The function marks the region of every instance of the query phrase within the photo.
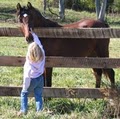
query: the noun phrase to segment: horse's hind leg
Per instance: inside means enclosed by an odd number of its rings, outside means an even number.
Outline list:
[[[109,69],[103,69],[104,74],[109,78],[111,83],[111,87],[113,87],[114,89],[115,85],[115,73],[113,69],[111,68]]]
[[[47,87],[51,87],[52,85],[52,68],[46,68],[46,77],[45,86]]]
[[[46,77],[44,82],[44,86],[47,87],[51,87],[52,85],[52,69],[54,68],[46,68],[46,72],[44,73],[46,73]],[[44,98],[44,101],[47,101],[51,99],[52,98]]]
[[[96,88],[100,88],[102,75],[102,69],[93,68],[94,74],[96,81]]]

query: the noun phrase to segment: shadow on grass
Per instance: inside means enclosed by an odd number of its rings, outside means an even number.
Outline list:
[[[1,7],[0,10],[0,20],[1,20],[5,21],[9,19],[13,19],[14,20],[15,19],[15,15],[16,11],[14,8],[10,7]]]
[[[0,13],[6,13],[13,14],[17,11],[12,7],[0,7]]]
[[[87,99],[89,100],[83,99],[82,98],[80,102],[80,99],[53,99],[51,100],[47,103],[45,104],[46,106],[47,107],[51,110],[56,114],[65,114],[65,113],[69,114],[73,112],[79,112],[77,113],[82,112],[92,113],[90,112],[96,108],[99,112],[100,113],[102,113],[105,105],[106,105],[106,102],[103,100],[99,100],[89,99],[91,100]]]

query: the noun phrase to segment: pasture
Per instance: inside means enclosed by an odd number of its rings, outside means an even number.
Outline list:
[[[27,116],[23,116],[22,119],[91,119],[91,117],[94,119],[102,119],[104,115],[107,119],[111,119],[110,114],[107,109],[108,109],[108,100],[106,99],[101,99],[97,100],[91,99],[52,99],[49,101],[44,103],[44,106],[45,110],[49,110],[53,111],[53,114],[45,114],[44,112],[36,115],[35,111],[34,98],[29,98],[29,112]],[[55,87],[92,87],[92,89],[95,85],[95,81],[92,70],[91,69],[73,68],[54,68],[53,75],[53,79],[52,86]],[[0,37],[0,55],[3,56],[25,56],[27,49],[27,45],[23,37],[22,38],[18,37]],[[22,76],[23,68],[21,67],[0,67],[0,85],[3,86],[21,86],[22,84]],[[16,116],[16,112],[19,111],[20,105],[19,97],[0,97],[0,119],[20,119]],[[0,18],[1,20],[0,27],[16,27],[19,25],[15,22],[11,21],[8,20],[11,19],[15,20],[15,14],[13,10],[12,14],[8,12]],[[111,39],[109,50],[110,50],[110,57],[116,58],[120,57],[119,49],[120,51],[120,40],[118,39]],[[67,10],[68,17],[68,21],[66,20],[65,22],[71,22],[76,21],[81,18],[77,18],[79,17],[77,16],[83,16],[83,12],[82,14],[80,15],[80,13]],[[120,79],[119,81],[120,73],[119,69],[115,69],[115,71],[116,85],[120,86]],[[17,1],[13,2],[13,1],[10,2],[14,4],[12,5],[9,4],[8,1],[5,2],[1,0],[0,4],[4,5],[8,4],[7,5],[6,7],[11,6],[10,10],[11,9],[16,7]],[[101,87],[109,87],[110,83],[104,76],[103,78]],[[113,20],[113,18],[109,18],[109,22],[112,27],[116,27],[116,25],[114,26],[111,21]],[[77,14],[75,18],[76,19],[73,19],[71,14],[75,14],[76,13]],[[88,13],[84,14],[84,15],[93,17],[95,14],[91,16],[92,15]],[[114,24],[118,22],[120,19],[114,19]],[[8,17],[7,14],[11,14]]]

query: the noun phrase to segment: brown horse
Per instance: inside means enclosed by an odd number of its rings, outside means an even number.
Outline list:
[[[109,57],[109,45],[110,39],[87,39],[84,38],[80,39],[79,40],[74,38],[75,39],[70,38],[69,41],[66,37],[64,40],[58,39],[54,39],[50,40],[50,38],[42,38],[41,41],[43,45],[46,52],[46,56],[60,56],[71,57],[69,56],[76,57]],[[92,28],[104,28],[109,27],[106,23],[102,22],[103,21],[89,19],[76,22],[71,24],[65,25],[63,26],[55,22],[48,19],[44,18],[38,10],[32,6],[30,2],[28,2],[27,6],[22,7],[19,2],[17,5],[17,16],[20,23],[22,24],[24,20],[24,24],[21,26],[24,27],[25,23],[29,25],[28,31],[30,28],[43,27],[52,27],[71,28],[81,28],[85,27]],[[116,85],[115,84],[115,82],[114,75],[115,77],[114,70],[110,68],[108,69],[104,69],[94,68],[93,70],[95,75],[96,81],[96,88],[98,88],[100,87],[102,74],[103,73],[110,79],[111,85],[112,86]],[[46,86],[51,86],[52,84],[52,68],[46,68],[47,81]],[[27,39],[29,43],[31,39],[30,35],[27,35]],[[24,31],[23,29],[24,35],[26,35]],[[23,16],[25,15],[26,17]]]

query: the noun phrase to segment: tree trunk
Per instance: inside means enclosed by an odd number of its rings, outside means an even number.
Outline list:
[[[59,0],[59,11],[60,19],[63,20],[65,19],[65,0]]]
[[[43,10],[45,14],[46,8],[46,0],[43,0]]]
[[[99,13],[99,19],[102,21],[104,21],[106,9],[107,4],[107,0],[103,0],[101,7],[101,9]]]
[[[96,9],[97,19],[98,19],[100,11],[100,0],[95,0]]]

